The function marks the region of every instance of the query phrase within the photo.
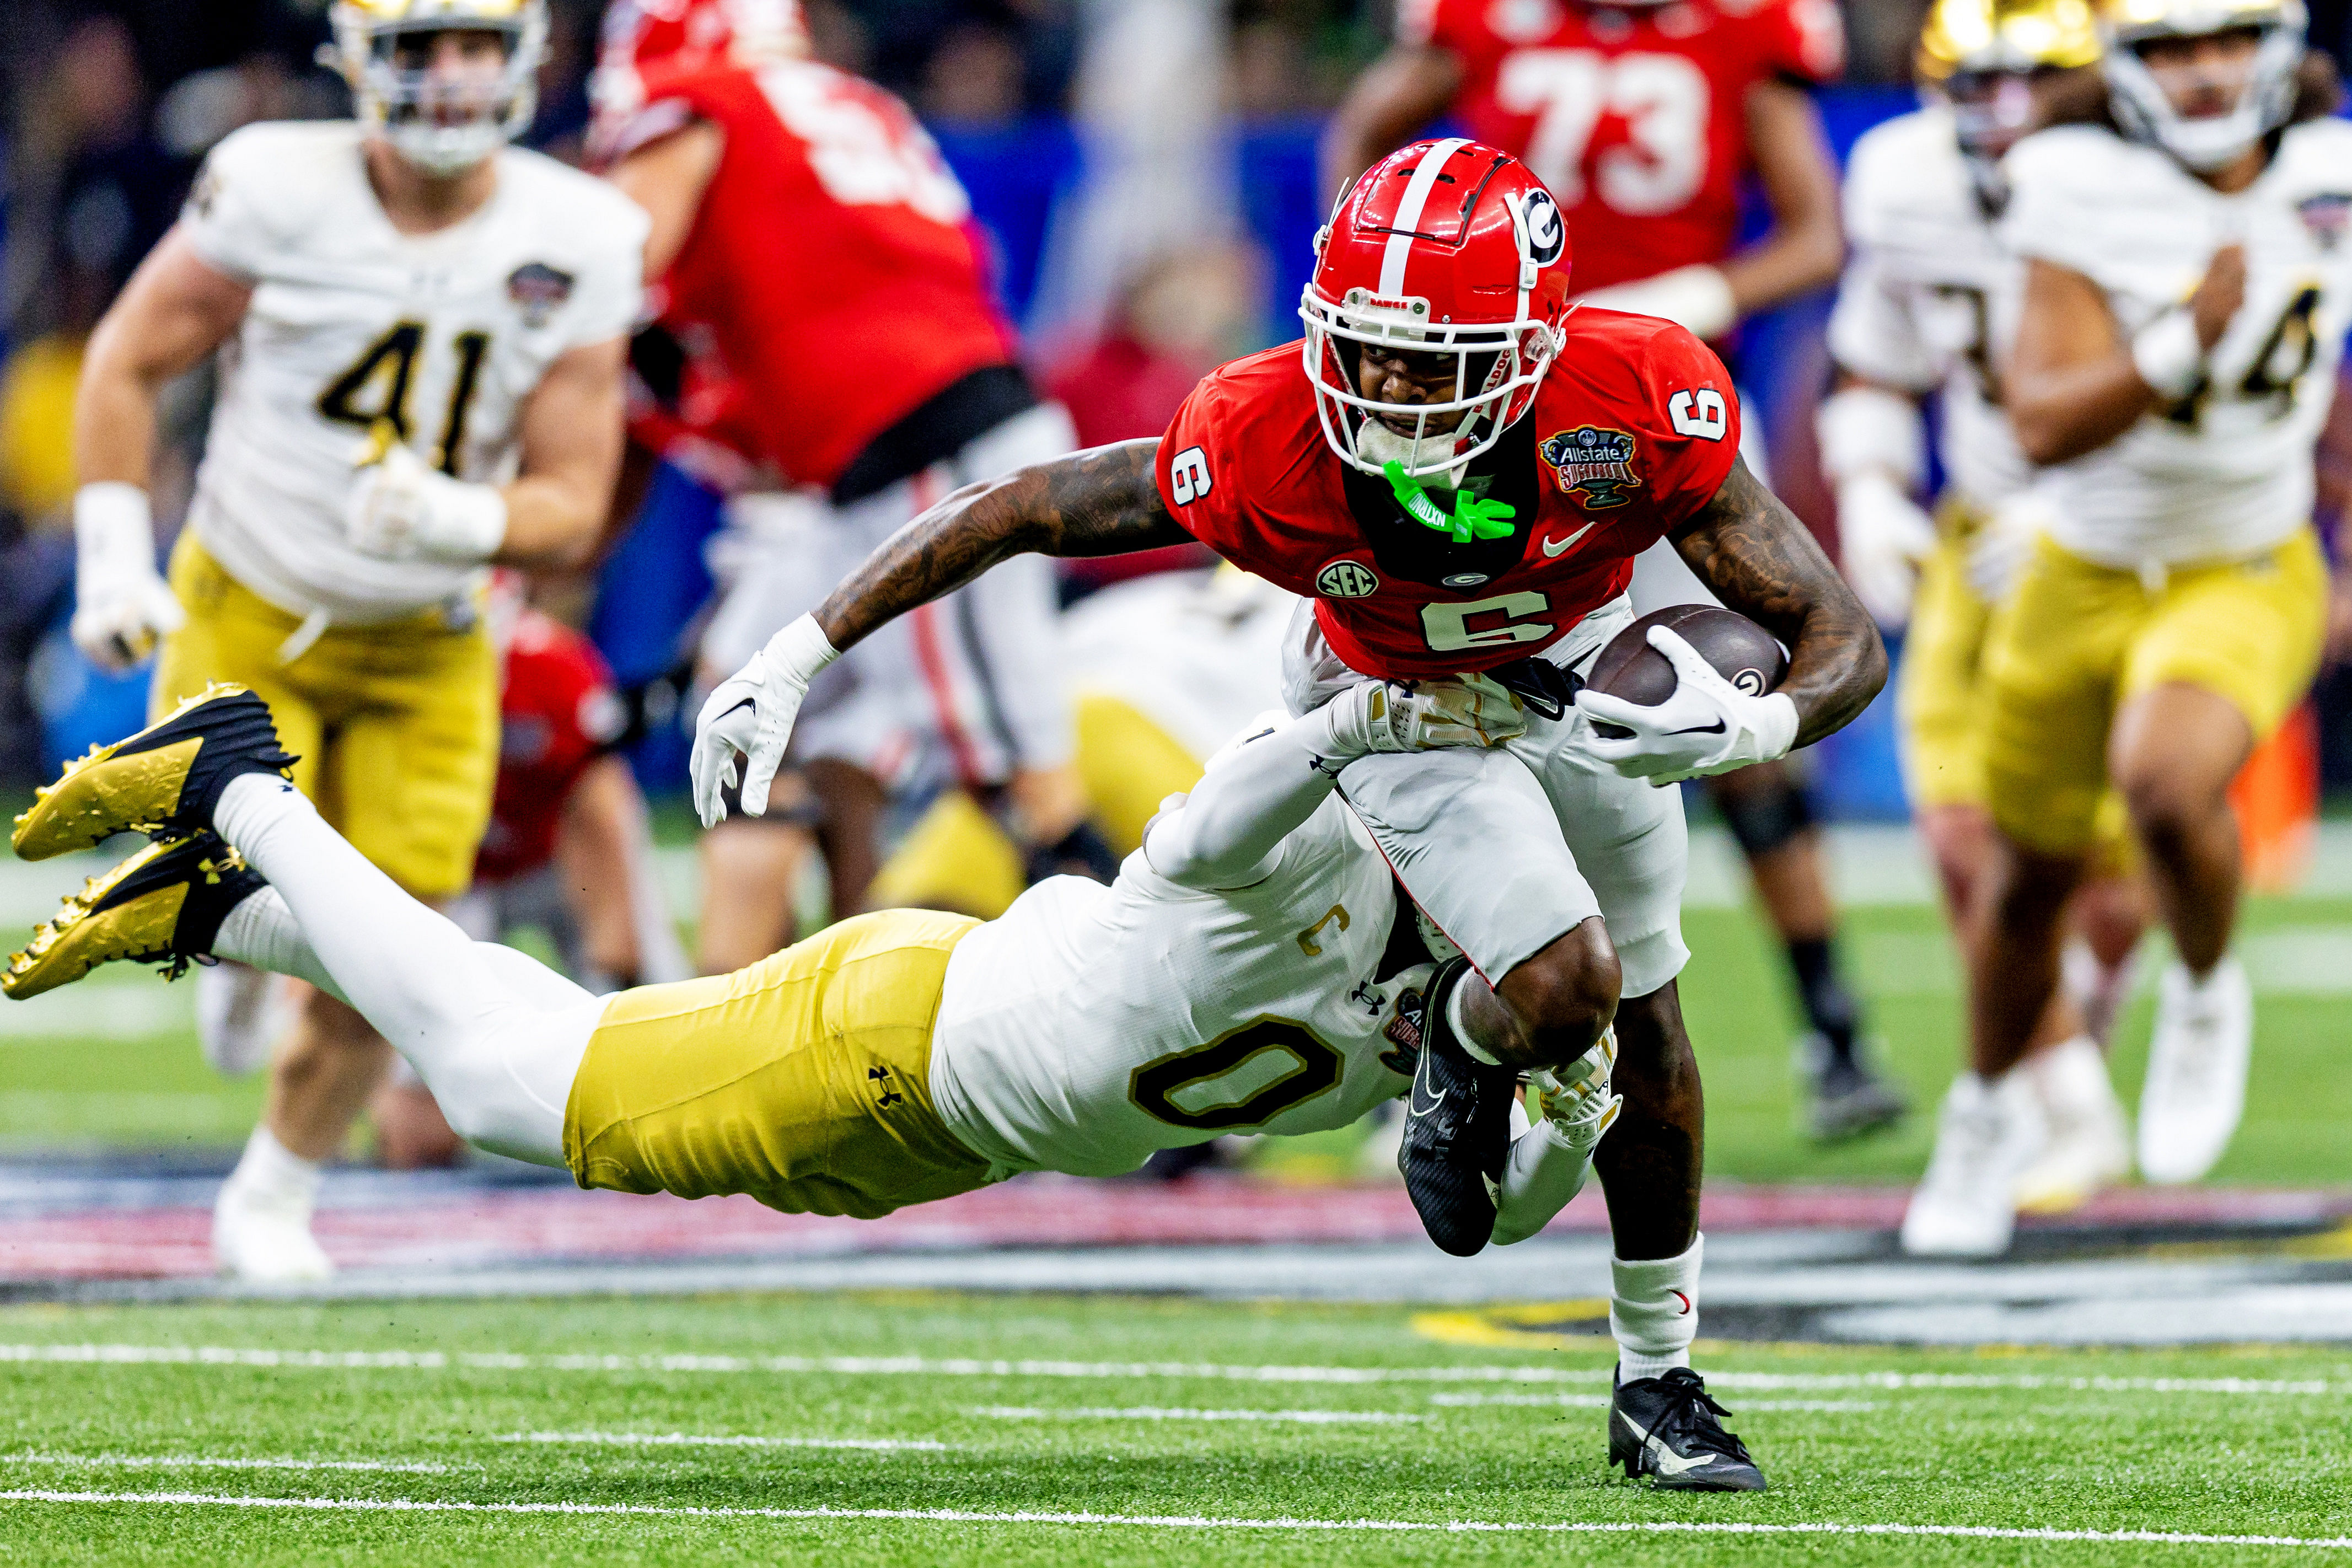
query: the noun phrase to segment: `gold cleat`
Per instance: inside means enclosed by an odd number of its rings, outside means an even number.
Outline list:
[[[30,946],[12,957],[0,977],[0,994],[21,1001],[77,981],[101,964],[113,962],[164,963],[166,978],[177,978],[192,961],[205,957],[227,912],[267,883],[215,835],[208,833],[151,843],[67,900],[58,914],[37,930]]]
[[[35,805],[16,818],[11,846],[19,858],[36,860],[93,847],[116,833],[131,829],[183,836],[207,829],[212,808],[229,780],[246,772],[284,772],[296,760],[280,751],[268,704],[242,686],[216,682],[184,702],[166,718],[114,744],[100,746],[67,766],[57,784],[37,791]]]

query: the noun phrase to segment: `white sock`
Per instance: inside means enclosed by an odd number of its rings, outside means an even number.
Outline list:
[[[512,950],[474,942],[449,920],[408,896],[321,819],[310,801],[276,775],[248,774],[230,783],[214,810],[214,826],[268,880],[299,926],[306,951],[284,956],[320,968],[341,995],[417,1069],[459,1135],[491,1151],[544,1164],[563,1165],[562,1117],[572,1081],[604,1007],[599,999]],[[270,908],[256,898],[239,940],[284,952]]]
[[[1612,1257],[1612,1331],[1619,1348],[1619,1369],[1623,1382],[1663,1376],[1669,1369],[1689,1366],[1688,1350],[1696,1333],[1698,1289],[1704,1239],[1699,1234],[1685,1252],[1673,1258],[1628,1262]]]
[[[306,1218],[313,1205],[321,1178],[320,1163],[302,1158],[286,1148],[265,1125],[257,1125],[229,1181],[251,1194],[267,1198],[278,1206],[296,1207]]]
[[[276,887],[265,887],[238,903],[225,918],[213,943],[213,955],[274,973],[300,979],[349,1004],[304,936],[300,926]]]

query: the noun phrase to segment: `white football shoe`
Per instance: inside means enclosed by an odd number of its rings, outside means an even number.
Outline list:
[[[268,1065],[277,1042],[293,1026],[296,1008],[280,976],[239,963],[223,961],[198,968],[194,975],[196,1026],[200,1047],[208,1063],[226,1077],[246,1077]]]
[[[2109,1079],[2105,1057],[2092,1037],[2084,1034],[2029,1058],[2020,1068],[2039,1100],[2048,1135],[2040,1155],[2017,1178],[2013,1192],[2019,1210],[2035,1214],[2060,1214],[2077,1208],[2100,1191],[2129,1174],[2131,1158],[2126,1114]]]
[[[2168,964],[2159,978],[2158,1013],[2139,1110],[2137,1152],[2142,1173],[2153,1184],[2184,1184],[2202,1179],[2223,1154],[2242,1116],[2252,1041],[2253,999],[2242,965],[2226,956],[2200,984],[2177,961]]]
[[[2013,1070],[1990,1085],[1970,1071],[1957,1077],[1940,1109],[1936,1146],[1927,1171],[1911,1198],[1900,1230],[1903,1249],[1913,1256],[1968,1258],[1996,1257],[2009,1248],[2015,1223],[2014,1186],[2019,1173],[2037,1157],[2046,1138],[2042,1113],[2024,1074]]]
[[[311,1205],[309,1195],[268,1191],[234,1176],[224,1186],[215,1203],[212,1242],[216,1268],[222,1275],[243,1282],[273,1285],[319,1283],[332,1279],[336,1268],[310,1233]]]

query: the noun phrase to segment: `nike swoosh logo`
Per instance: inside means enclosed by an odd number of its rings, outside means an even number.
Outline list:
[[[1550,539],[1544,539],[1541,542],[1543,552],[1549,558],[1556,558],[1571,547],[1600,521],[1593,520],[1556,543]]]
[[[1718,734],[1726,732],[1727,727],[1725,721],[1719,720],[1711,725],[1687,728],[1667,732],[1674,735],[1696,734]]]
[[[1661,1476],[1678,1477],[1715,1462],[1720,1457],[1711,1452],[1702,1452],[1685,1459],[1677,1456],[1654,1435],[1643,1436],[1622,1411],[1613,1413],[1629,1433],[1641,1438]]]
[[[1408,1117],[1419,1117],[1434,1113],[1443,1103],[1450,1090],[1431,1095],[1426,1087],[1427,1065],[1431,1044],[1424,1038],[1413,1081],[1408,1110]]]

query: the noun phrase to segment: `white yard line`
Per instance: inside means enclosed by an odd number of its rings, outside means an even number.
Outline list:
[[[1057,1408],[993,1405],[975,1407],[971,1414],[982,1416],[1021,1420],[1121,1420],[1148,1421],[1260,1422],[1315,1424],[1399,1424],[1423,1422],[1430,1418],[1417,1414],[1321,1410],[1197,1409],[1148,1406]]]
[[[1562,1407],[1604,1409],[1613,1403],[1609,1395],[1587,1394],[1436,1394],[1431,1396],[1431,1404],[1447,1407],[1500,1406]],[[1803,1400],[1758,1401],[1741,1399],[1737,1413],[1770,1412],[1847,1413],[1877,1411],[1885,1407],[1883,1401]],[[1711,1384],[1722,1386],[1722,1378],[1709,1378]]]
[[[580,1431],[572,1432],[541,1431],[503,1434],[491,1440],[509,1444],[523,1444],[844,1449],[882,1451],[947,1452],[951,1446],[931,1440],[870,1439],[783,1436]]]
[[[314,1460],[178,1455],[156,1456],[108,1454],[80,1455],[33,1451],[0,1455],[0,1464],[136,1468],[203,1468],[282,1471],[349,1471],[390,1472],[438,1475],[449,1473],[451,1467],[440,1463],[362,1460]]]
[[[1940,1538],[2352,1550],[2352,1535],[2328,1538],[2143,1531],[2106,1531],[1888,1523],[1811,1523],[1421,1521],[1216,1518],[1201,1516],[1148,1516],[1076,1512],[894,1509],[709,1507],[562,1502],[490,1502],[437,1500],[262,1497],[184,1492],[84,1492],[22,1489],[0,1491],[0,1502],[220,1507],[336,1512],[453,1512],[495,1514],[794,1520],[856,1520],[986,1524],[1119,1526],[1162,1530],[1416,1533],[1834,1535]]]
[[[110,1343],[0,1343],[0,1362],[121,1366],[161,1364],[310,1370],[457,1370],[1020,1377],[1099,1379],[1174,1378],[1287,1384],[1507,1383],[1607,1384],[1609,1370],[1544,1365],[1364,1367],[898,1357],[750,1357],[687,1353],[651,1355],[299,1350]],[[2020,1390],[2246,1395],[2323,1395],[2352,1393],[2352,1380],[2079,1376],[2051,1374],[1907,1373],[1810,1373],[1708,1372],[1709,1384],[1725,1389],[1791,1390]]]

